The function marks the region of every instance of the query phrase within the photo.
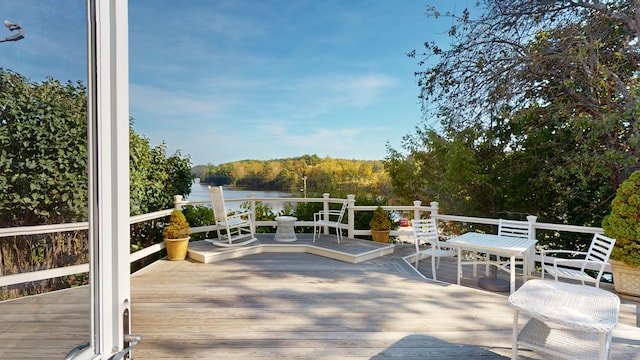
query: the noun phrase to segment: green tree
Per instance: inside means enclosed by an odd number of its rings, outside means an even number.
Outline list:
[[[177,152],[173,155],[167,157],[165,143],[153,147],[149,144],[149,139],[136,133],[133,129],[134,120],[130,120],[130,212],[132,216],[170,208],[174,205],[174,195],[188,196],[191,191],[192,178],[190,171],[191,167],[190,158]],[[131,225],[131,242],[133,250],[162,241],[161,229],[164,221],[160,219]]]
[[[190,194],[192,181],[190,172],[191,166],[189,156],[183,156],[178,152],[168,157],[164,143],[151,148],[148,138],[135,133],[132,120],[130,124],[130,205],[131,215],[138,215],[172,207],[174,203],[174,195],[186,196]]]
[[[34,82],[16,73],[0,69],[0,227],[29,226],[88,221],[88,195],[87,106],[86,89],[80,82],[63,84],[51,78],[40,83]],[[153,148],[149,146],[148,140],[131,131],[130,165],[131,181],[131,211],[134,215],[168,208],[173,205],[173,195],[187,195],[190,191],[191,182],[189,158],[177,153],[167,158],[163,145]],[[50,268],[62,264],[86,263],[88,244],[86,230],[40,236],[20,236],[0,239],[0,275]],[[54,279],[35,284],[32,289],[15,289],[15,293],[37,291],[85,282],[87,278],[71,276],[64,279]],[[132,225],[132,244],[155,241],[158,228],[156,224]]]
[[[18,74],[0,69],[0,226],[26,226],[87,220],[87,132],[85,87],[78,83],[63,84],[51,78],[37,84]]]
[[[388,148],[387,164],[394,182],[411,191],[442,200],[444,192],[449,192],[450,201],[443,201],[450,209],[469,209],[469,203],[482,203],[481,215],[536,214],[542,220],[559,221],[584,225],[597,225],[606,213],[615,188],[633,171],[640,167],[638,111],[640,53],[637,43],[640,27],[636,15],[640,9],[640,1],[571,1],[486,0],[478,2],[478,8],[464,11],[460,14],[441,14],[434,8],[429,9],[433,17],[448,16],[455,20],[450,30],[451,47],[446,49],[427,41],[425,53],[411,52],[410,56],[418,58],[421,69],[417,74],[426,117],[435,116],[441,120],[442,130],[419,130],[415,136],[426,140],[404,143],[406,154]],[[446,151],[444,164],[435,137],[431,132],[441,135]],[[423,168],[429,166],[431,179],[425,179]]]

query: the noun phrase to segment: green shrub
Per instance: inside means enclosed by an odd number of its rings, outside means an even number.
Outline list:
[[[611,255],[612,259],[621,261],[631,266],[640,266],[640,171],[636,171],[626,180],[617,189],[615,197],[611,204],[611,213],[604,218],[602,225],[605,231],[605,235],[616,239],[616,243]]]
[[[191,232],[191,228],[184,215],[180,210],[174,209],[170,215],[169,224],[164,228],[163,233],[164,238],[175,239],[179,239],[184,238],[190,236]]]
[[[374,210],[373,217],[369,223],[370,229],[375,231],[388,230],[391,228],[391,222],[389,214],[380,206],[379,206]]]

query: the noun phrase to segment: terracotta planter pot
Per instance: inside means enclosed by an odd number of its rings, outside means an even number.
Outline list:
[[[164,239],[167,252],[167,256],[169,261],[183,260],[186,258],[190,237],[179,239]]]
[[[371,230],[373,241],[384,243],[388,243],[389,242],[389,238],[390,230],[380,230],[382,231]]]
[[[640,267],[632,267],[620,261],[610,259],[609,261],[611,265],[613,273],[614,288],[618,294],[622,297],[628,298],[635,301],[640,301]]]

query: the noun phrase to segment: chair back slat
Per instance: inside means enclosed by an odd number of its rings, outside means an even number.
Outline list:
[[[499,220],[498,236],[507,236],[520,238],[524,238],[528,239],[533,238],[533,224],[530,222],[510,220],[500,219]]]
[[[606,236],[599,234],[595,234],[585,258],[590,261],[596,261],[607,262],[609,258],[613,248],[616,240]]]
[[[417,252],[419,251],[419,247],[421,242],[428,242],[433,248],[440,249],[439,236],[437,228],[437,224],[436,219],[419,219],[417,220],[412,220],[412,224],[414,236],[415,247]]]

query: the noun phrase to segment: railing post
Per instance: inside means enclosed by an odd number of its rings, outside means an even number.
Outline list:
[[[527,215],[527,220],[531,225],[531,234],[530,236],[534,239],[536,239],[536,230],[535,223],[537,220],[537,216],[533,215],[529,215],[528,217]],[[529,276],[531,275],[531,271],[535,268],[535,261],[533,256],[528,256],[527,259],[528,264],[527,265],[527,271],[528,273],[524,276]],[[535,244],[529,251],[530,254],[535,255]]]
[[[174,195],[174,208],[177,210],[182,210],[183,196],[181,195]]]
[[[435,202],[430,202],[431,209],[430,211],[431,213],[432,218],[433,216],[434,215],[438,215],[439,207],[438,209],[439,203],[434,201]]]
[[[355,207],[355,195],[353,194],[349,194],[347,195],[348,211],[348,238],[352,239],[355,235],[354,236],[355,228],[355,212],[353,208],[354,205]]]
[[[329,219],[328,213],[329,209],[329,202],[328,200],[330,196],[330,193],[323,193],[323,211],[324,213],[323,218],[325,219]],[[323,227],[323,234],[327,235],[329,231],[327,226]]]
[[[253,224],[257,223],[256,222],[256,211],[257,213],[256,204],[256,193],[252,193],[250,194],[251,200],[250,199],[251,215]]]
[[[423,203],[419,200],[414,200],[416,201],[413,201],[414,210],[414,214],[413,218],[417,220],[421,219],[421,209],[420,211],[421,203]]]

